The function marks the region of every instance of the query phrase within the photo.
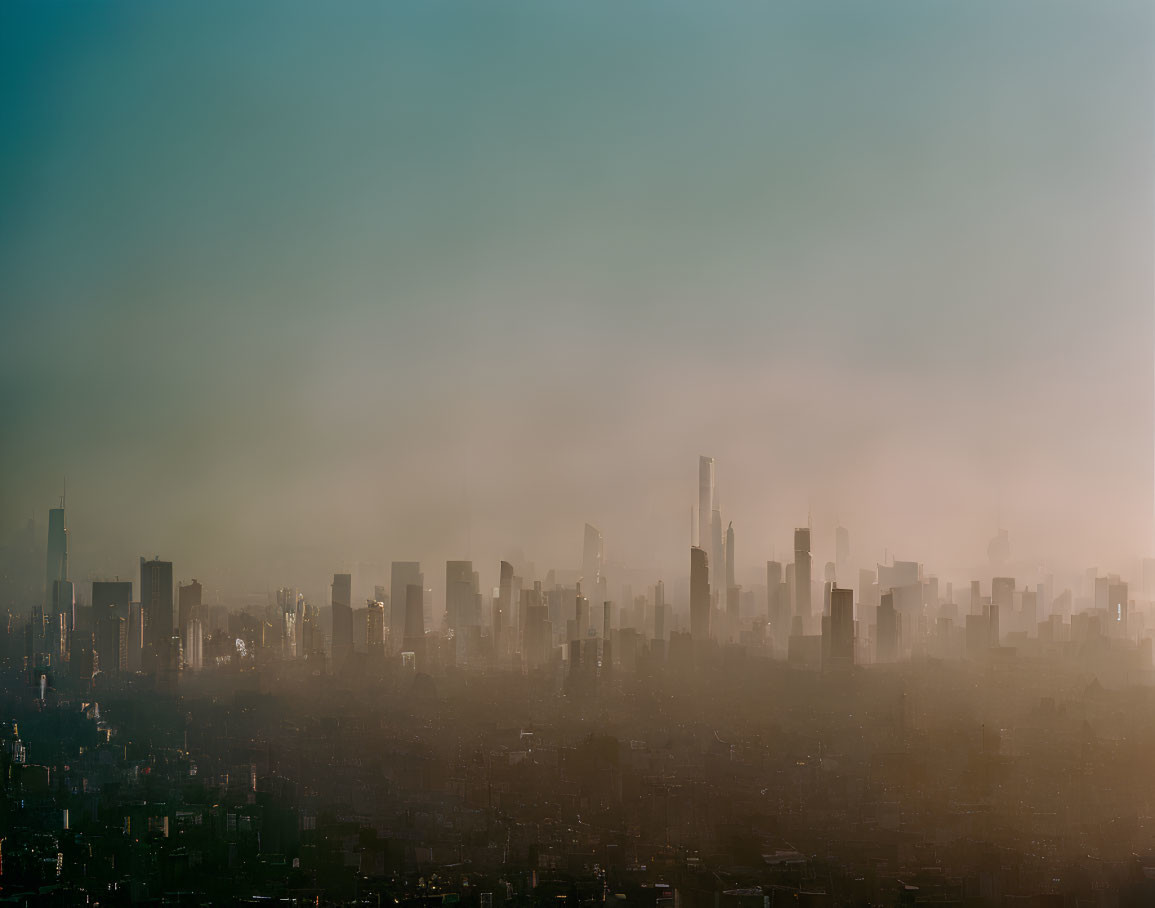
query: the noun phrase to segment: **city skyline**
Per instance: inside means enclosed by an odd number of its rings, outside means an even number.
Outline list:
[[[1155,5],[1148,0],[773,0],[725,5],[698,0],[392,0],[2,1],[0,5],[0,903],[55,906],[296,905],[416,908],[1132,908],[1155,905],[1155,163]]]
[[[209,604],[216,608],[259,610],[290,588],[293,608],[298,597],[320,609],[332,593],[332,609],[341,608],[340,630],[332,629],[332,645],[340,663],[352,650],[354,605],[359,601],[386,605],[381,627],[388,648],[396,655],[400,641],[428,633],[462,632],[467,627],[517,623],[521,591],[552,577],[555,591],[572,582],[589,609],[602,603],[629,610],[632,587],[640,581],[652,591],[670,582],[673,591],[670,630],[689,630],[697,638],[723,638],[737,626],[741,598],[743,620],[750,620],[751,595],[764,605],[757,613],[771,620],[782,603],[806,625],[817,615],[832,615],[832,590],[861,597],[864,602],[923,577],[924,563],[887,551],[880,562],[852,547],[850,530],[840,524],[830,528],[813,552],[814,521],[793,530],[793,558],[784,565],[776,548],[740,560],[733,521],[721,536],[722,511],[714,492],[716,461],[704,454],[699,459],[697,509],[706,501],[711,513],[711,553],[697,544],[702,525],[690,526],[690,560],[666,572],[649,572],[648,567],[606,560],[603,536],[597,526],[583,525],[580,559],[541,564],[519,552],[516,565],[503,559],[497,567],[447,558],[444,585],[435,578],[427,585],[421,561],[391,561],[331,574],[325,585],[298,572],[266,580],[265,589],[234,590],[209,586]],[[1068,564],[1060,566],[1013,557],[1008,531],[1001,529],[986,544],[987,561],[964,568],[926,563],[927,578],[959,593],[970,584],[969,604],[975,603],[974,584],[991,583],[995,613],[1010,602],[1010,592],[999,593],[1000,584],[1014,586],[1013,573],[1029,584],[1044,582],[1050,596],[1061,586],[1081,588],[1089,572],[1110,578],[1129,577],[1144,596],[1155,591],[1155,558],[1139,558],[1120,571],[1100,565]],[[73,610],[76,605],[99,605],[98,589],[122,586],[122,578],[90,573],[91,603],[68,567],[69,531],[63,495],[59,507],[49,509],[43,605],[45,615]],[[140,556],[141,600],[164,601],[165,625],[182,634],[189,615],[201,606],[204,587],[195,577],[188,583],[170,561]],[[29,581],[18,546],[6,552],[7,596],[20,595]],[[156,652],[168,646],[157,627],[141,637],[141,645]],[[144,577],[159,565],[169,580],[160,586]],[[1125,624],[1127,583],[1123,582],[1118,622]],[[180,622],[174,622],[173,596],[180,593]],[[1114,588],[1096,588],[1095,602]],[[494,591],[492,610],[486,602],[486,589]],[[663,594],[655,593],[657,608],[662,608]],[[24,545],[37,542],[25,532]],[[874,593],[861,587],[864,582],[874,587]],[[814,596],[822,595],[817,612]]]

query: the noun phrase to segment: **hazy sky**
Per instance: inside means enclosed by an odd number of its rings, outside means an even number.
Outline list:
[[[67,474],[75,577],[133,572],[140,553],[174,559],[176,576],[244,589],[291,582],[319,591],[334,569],[420,557],[435,577],[447,558],[472,557],[495,576],[497,559],[517,547],[540,568],[578,565],[584,521],[602,527],[611,559],[684,572],[699,453],[716,456],[721,507],[737,531],[742,580],[813,513],[819,558],[836,518],[851,528],[857,558],[903,557],[972,565],[1001,520],[1018,555],[1108,565],[1151,548],[1155,31],[1150,3],[974,2],[622,2],[62,3],[9,0],[0,6],[0,502],[4,532],[53,505]]]

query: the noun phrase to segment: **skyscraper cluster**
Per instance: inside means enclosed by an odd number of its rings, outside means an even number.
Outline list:
[[[749,589],[740,584],[738,529],[731,520],[724,526],[715,487],[716,461],[703,455],[698,462],[698,495],[687,575],[673,578],[672,597],[666,582],[607,561],[602,531],[586,523],[574,567],[549,569],[542,577],[528,561],[501,560],[496,566],[496,586],[486,593],[479,569],[469,560],[447,560],[439,610],[419,561],[392,561],[387,584],[374,584],[371,597],[357,591],[352,572],[333,573],[327,603],[319,607],[293,586],[279,587],[265,609],[206,603],[204,586],[197,580],[175,583],[172,561],[140,557],[138,584],[118,578],[93,580],[87,603],[69,579],[69,536],[63,506],[49,510],[43,595],[28,611],[23,658],[30,678],[107,683],[142,674],[172,681],[183,672],[273,664],[308,666],[308,671],[355,675],[402,663],[417,672],[438,672],[450,666],[562,671],[578,689],[618,669],[632,671],[642,663],[691,665],[731,649],[783,660],[797,668],[834,670],[923,656],[982,659],[1014,642],[1082,639],[1095,634],[1109,640],[1143,643],[1144,614],[1120,576],[1088,571],[1083,591],[1055,590],[1052,576],[1027,585],[1006,573],[945,587],[917,561],[890,560],[854,570],[848,529],[837,525],[829,538],[832,557],[815,577],[812,527],[794,528],[790,561],[767,560]],[[1001,548],[992,572],[1009,564]],[[856,575],[857,589],[845,582]]]

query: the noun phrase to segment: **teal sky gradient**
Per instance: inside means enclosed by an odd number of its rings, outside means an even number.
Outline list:
[[[82,572],[130,574],[139,553],[173,557],[177,575],[259,590],[285,581],[320,589],[327,575],[352,564],[471,557],[488,565],[518,544],[539,566],[577,564],[583,521],[603,527],[611,557],[682,571],[699,452],[717,456],[720,498],[750,572],[813,510],[818,540],[837,517],[853,529],[858,556],[976,561],[1000,520],[1022,553],[1106,564],[1148,552],[1152,533],[1153,13],[1149,3],[984,2],[704,3],[61,3],[13,1],[0,6],[0,500],[5,531],[52,505],[67,473],[75,560]]]

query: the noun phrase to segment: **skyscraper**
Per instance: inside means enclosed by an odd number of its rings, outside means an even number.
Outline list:
[[[170,650],[174,624],[172,563],[155,559],[150,561],[140,557],[140,591],[144,638],[143,667],[146,672],[153,672],[170,667]]]
[[[474,596],[473,582],[474,574],[471,561],[446,561],[446,625],[457,634],[462,627],[477,623],[472,619]]]
[[[405,602],[404,651],[414,652],[417,656],[418,666],[421,667],[424,656],[424,593],[422,585],[410,584],[406,587]]]
[[[552,641],[552,628],[548,618],[548,607],[542,603],[541,590],[536,589],[523,591],[523,597],[527,598],[525,630],[525,645],[526,661],[529,668],[536,668],[549,662]]]
[[[584,529],[582,572],[582,581],[585,589],[596,593],[602,576],[603,560],[603,540],[601,532],[596,528],[587,523]]]
[[[46,579],[44,591],[44,602],[48,613],[55,611],[52,599],[55,581],[63,581],[68,579],[68,532],[65,525],[65,512],[62,501],[62,507],[49,510],[49,521],[46,564]]]
[[[994,577],[992,581],[992,594],[989,614],[990,646],[1000,646],[1001,623],[1005,615],[1008,621],[1012,617],[1015,586],[1015,579],[1010,577]]]
[[[110,675],[128,671],[128,628],[130,616],[132,589],[131,581],[93,581],[92,586],[92,611],[99,665],[102,672]]]
[[[829,621],[829,641],[828,654],[831,668],[848,668],[854,665],[854,623],[853,590],[834,587],[831,591],[831,601]]]
[[[695,642],[704,642],[710,638],[710,617],[711,609],[708,558],[706,551],[700,547],[691,547],[690,603],[691,637]]]
[[[659,580],[655,586],[654,609],[653,623],[654,627],[654,639],[659,641],[664,640],[666,631],[666,614],[667,606],[665,602],[665,591],[664,582]]]
[[[893,662],[898,658],[900,641],[898,615],[894,605],[893,592],[887,591],[880,596],[880,604],[876,610],[876,653],[875,658],[877,662]]]
[[[725,630],[727,641],[736,642],[739,634],[740,616],[740,587],[733,585],[726,588],[725,615]]]
[[[332,661],[334,670],[338,670],[346,663],[353,651],[353,617],[351,603],[351,575],[346,573],[333,574],[331,597],[332,617]]]
[[[40,642],[38,649],[51,653],[53,661],[62,661],[67,658],[69,647],[69,634],[73,626],[75,602],[73,586],[68,577],[68,537],[65,525],[65,513],[62,499],[60,508],[49,510],[49,529],[46,554],[46,582],[44,594],[42,615],[51,629]]]
[[[277,590],[277,603],[281,629],[281,651],[283,659],[295,659],[304,655],[301,645],[303,630],[303,619],[304,603],[303,598],[294,587],[284,587]],[[201,623],[202,631],[206,628],[207,622],[202,619]]]
[[[191,618],[199,614],[202,604],[203,587],[195,578],[190,583],[178,585],[178,627],[183,634]]]
[[[424,590],[424,584],[419,562],[403,562],[393,561],[391,567],[390,602],[390,651],[394,653],[401,651],[404,645],[407,605],[407,587],[413,584]]]
[[[1128,584],[1117,580],[1109,584],[1108,589],[1107,634],[1113,636],[1126,636],[1128,620]]]
[[[710,524],[714,508],[715,463],[712,457],[701,456],[699,462],[698,536],[697,546],[705,550],[709,547],[711,537]]]
[[[68,650],[68,635],[76,616],[76,607],[73,582],[66,579],[53,580],[51,598],[51,610],[48,617],[52,626],[52,639],[49,647],[55,659],[62,660],[66,658]]]
[[[804,623],[810,618],[811,614],[811,533],[809,527],[795,528],[794,539],[794,567],[795,615],[802,618]]]
[[[788,614],[784,614],[781,599],[781,589],[783,582],[782,563],[772,560],[766,562],[767,577],[766,581],[767,593],[767,619],[774,631],[785,632],[789,627]],[[788,605],[785,611],[789,611]]]
[[[735,537],[732,522],[730,522],[727,528],[725,542],[726,585],[727,589],[736,586],[735,573],[735,553],[734,549]]]
[[[586,637],[588,626],[588,599],[581,594],[581,587],[579,582],[576,592],[575,600],[574,639],[582,640]]]
[[[711,531],[708,563],[713,566],[714,574],[710,590],[712,606],[719,608],[724,606],[725,582],[724,567],[725,563],[724,544],[724,532],[722,527],[721,514],[715,498],[715,507],[711,517],[710,531]]]
[[[365,619],[364,632],[366,648],[372,662],[377,663],[384,657],[384,612],[383,603],[378,600],[368,600],[365,612]]]
[[[513,583],[514,579],[513,566],[510,562],[501,561],[499,571],[499,593],[493,618],[493,632],[498,653],[503,653],[505,640],[510,630],[513,599]]]
[[[203,669],[203,648],[204,626],[199,611],[192,614],[184,631],[185,651],[185,664],[190,671],[199,671]]]

